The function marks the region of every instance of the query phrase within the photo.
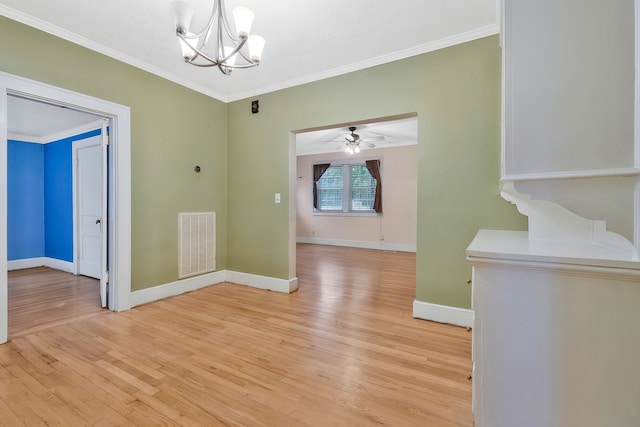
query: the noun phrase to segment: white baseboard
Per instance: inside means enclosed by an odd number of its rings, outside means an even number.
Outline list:
[[[226,270],[226,281],[261,289],[269,290],[286,293],[292,293],[298,289],[298,278],[290,279],[279,279],[271,277],[250,274]]]
[[[31,258],[8,261],[7,266],[8,271],[32,268],[44,266],[50,268],[70,273],[73,273],[73,263],[57,259],[46,257],[37,257]]]
[[[64,271],[68,273],[74,273],[74,264],[71,262],[50,258],[46,258],[47,262],[44,266],[54,269]]]
[[[226,281],[226,271],[219,271],[183,279],[173,282],[137,291],[130,292],[130,307],[133,307],[159,300],[206,287],[212,285],[218,284]]]
[[[473,310],[435,304],[414,300],[413,307],[413,317],[421,319],[433,321],[441,323],[446,323],[458,326],[468,327],[472,327]]]
[[[390,251],[411,252],[416,253],[416,245],[385,242],[376,242],[358,241],[335,239],[308,237],[304,237],[300,236],[295,240],[299,243],[304,243],[326,245],[341,246]]]
[[[298,287],[298,278],[288,280],[224,270],[196,276],[195,276],[137,291],[133,291],[130,295],[130,308],[144,304],[174,296],[224,282],[229,282],[261,289],[276,291],[286,293],[290,293],[296,291]]]

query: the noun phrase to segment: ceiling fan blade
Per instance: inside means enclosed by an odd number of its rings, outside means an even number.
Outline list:
[[[383,137],[380,139],[401,139],[405,140],[411,137],[406,134],[402,133],[397,133],[389,132],[381,133],[373,131],[368,131],[375,136],[372,137]]]
[[[375,144],[368,142],[364,141],[361,141],[360,145],[365,145],[370,148],[375,148],[376,146]]]
[[[381,141],[386,139],[386,137],[382,135],[371,136],[367,135],[362,138],[362,140],[369,141]]]
[[[349,136],[349,133],[341,130],[329,133],[321,137],[318,141],[323,143],[334,142],[338,141],[347,136]]]

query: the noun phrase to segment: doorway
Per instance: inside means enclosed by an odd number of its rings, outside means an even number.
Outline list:
[[[111,143],[108,147],[109,164],[109,178],[107,196],[107,220],[111,226],[108,230],[109,252],[104,254],[108,257],[108,281],[109,293],[108,306],[110,310],[119,311],[129,309],[130,288],[131,240],[130,211],[130,109],[124,106],[4,73],[0,73],[0,169],[7,169],[7,101],[9,96],[17,96],[89,113],[108,118],[111,137]],[[1,174],[0,179],[0,216],[0,343],[6,342],[8,337],[7,238],[7,181],[6,174]]]
[[[84,189],[90,204],[99,218],[103,217],[101,206],[106,195],[102,188],[102,135],[103,119],[95,115],[16,96],[11,94],[8,98],[8,165],[7,169],[8,189],[7,201],[8,219],[7,237],[8,243],[8,319],[10,337],[37,327],[41,327],[103,308],[106,302],[105,286],[100,287],[105,260],[101,258],[103,237],[99,224],[95,240],[85,239],[89,247],[79,252],[76,236],[78,201],[78,189]],[[91,147],[92,156],[83,155],[80,163],[72,147]],[[99,280],[85,280],[70,273],[82,274]],[[93,260],[95,265],[85,266],[84,259]],[[77,180],[78,170],[86,170]],[[95,257],[77,256],[87,253]]]
[[[416,113],[298,131],[292,134],[290,188],[291,193],[290,218],[295,218],[290,228],[290,262],[295,266],[295,249],[298,243],[304,243],[412,253],[416,253],[417,225],[417,165],[418,121]],[[368,170],[367,163],[377,162],[381,178],[382,210],[374,208],[376,188],[376,181]],[[320,177],[316,184],[316,166],[326,166],[325,170],[319,169]],[[324,175],[328,176],[326,190],[322,189]]]

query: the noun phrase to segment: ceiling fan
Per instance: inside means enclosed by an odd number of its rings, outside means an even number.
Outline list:
[[[346,144],[338,146],[336,150],[344,149],[345,153],[352,155],[360,152],[362,146],[366,146],[369,148],[375,148],[376,145],[363,139],[360,135],[355,133],[357,128],[355,126],[351,126],[348,128],[351,133],[345,136]],[[381,140],[385,137],[380,136],[378,137],[366,138],[373,140]]]

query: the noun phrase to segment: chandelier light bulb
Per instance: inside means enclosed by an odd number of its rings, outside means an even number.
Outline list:
[[[176,30],[184,34],[188,33],[190,24],[193,17],[194,11],[193,5],[186,1],[177,0],[170,3],[170,7],[173,14]]]
[[[194,36],[196,35],[190,32],[185,34],[187,40],[180,38],[180,43],[182,54],[185,61],[189,61],[196,57],[198,52],[193,48],[197,48],[198,43],[200,38]]]
[[[236,30],[238,37],[243,38],[249,37],[250,31],[255,15],[251,10],[245,7],[237,7],[232,10],[234,18]]]
[[[359,145],[356,145],[354,149],[354,150],[356,154],[359,153],[360,153],[360,149]]]
[[[264,38],[258,35],[250,35],[247,42],[249,46],[250,58],[254,62],[258,63],[260,62],[265,43],[266,42]]]

